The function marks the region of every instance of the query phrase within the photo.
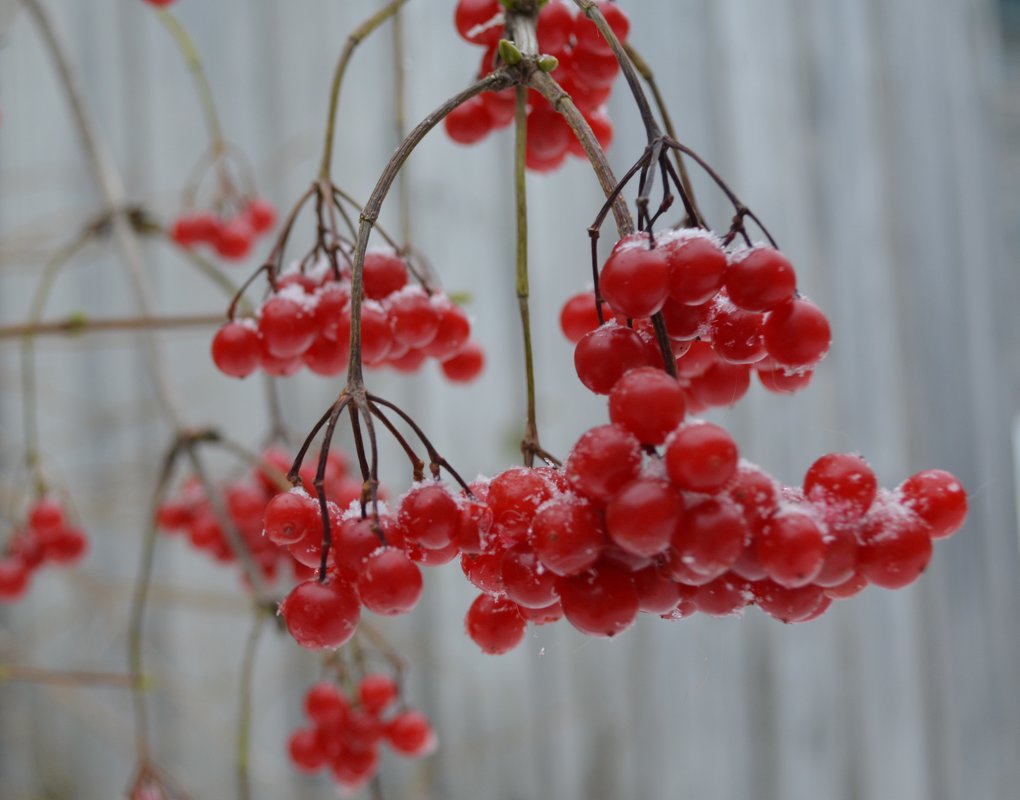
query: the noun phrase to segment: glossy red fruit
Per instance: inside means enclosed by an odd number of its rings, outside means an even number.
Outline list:
[[[617,243],[602,269],[599,278],[599,286],[603,297],[619,315],[630,318],[650,317],[662,308],[668,293],[668,268],[661,248],[652,248],[648,234],[636,233],[622,239]]]
[[[387,304],[387,308],[395,340],[412,348],[420,348],[429,344],[435,337],[439,329],[440,319],[438,310],[422,289],[408,288],[390,297]]]
[[[309,687],[304,700],[304,708],[306,716],[319,728],[335,728],[343,724],[350,709],[349,704],[346,698],[335,685],[326,681],[321,681]]]
[[[751,585],[755,604],[764,612],[770,616],[785,623],[792,623],[806,621],[813,616],[826,599],[821,588],[811,585],[795,588],[784,587],[767,579]]]
[[[229,260],[239,260],[245,258],[251,251],[254,233],[248,220],[242,217],[238,217],[220,224],[214,243],[215,249],[220,256]]]
[[[527,118],[527,154],[533,159],[540,161],[556,161],[566,154],[569,142],[573,135],[563,117],[544,100],[530,111]]]
[[[526,623],[515,604],[509,600],[482,594],[472,604],[465,618],[466,632],[485,654],[499,655],[510,651],[523,640],[526,628]]]
[[[276,220],[276,209],[269,201],[260,198],[256,198],[249,202],[245,209],[245,215],[252,230],[257,234],[264,234],[274,227]]]
[[[679,493],[666,480],[651,478],[638,478],[623,487],[609,499],[606,509],[606,525],[610,537],[616,545],[631,553],[649,557],[659,554],[667,548],[684,508],[683,501]]]
[[[766,357],[766,353],[763,333],[764,315],[741,310],[728,304],[720,304],[713,311],[709,324],[713,347],[719,357],[732,364],[750,364],[760,361]]]
[[[377,715],[384,711],[397,699],[399,692],[396,682],[388,676],[380,673],[370,673],[361,680],[358,689],[358,693],[361,704],[369,713]]]
[[[576,628],[586,634],[599,637],[612,637],[624,631],[635,621],[639,608],[639,598],[629,572],[623,568],[608,562],[601,562],[590,570],[568,578],[561,578],[558,585],[561,603],[566,619]]]
[[[723,278],[727,265],[726,255],[713,237],[700,233],[685,231],[677,235],[663,237],[661,245],[668,268],[668,288],[670,297],[680,304],[698,306],[712,299],[723,285]]]
[[[565,474],[573,489],[586,497],[602,501],[608,501],[614,493],[637,476],[642,460],[640,442],[622,426],[612,424],[595,427],[584,433],[571,450],[564,467]]]
[[[374,250],[366,253],[364,260],[364,268],[363,281],[365,297],[374,300],[381,300],[404,287],[408,281],[408,272],[405,260],[389,250]]]
[[[748,365],[728,363],[723,361],[715,361],[702,374],[690,380],[689,391],[693,398],[705,408],[732,406],[746,394],[750,385],[750,373],[751,369]]]
[[[470,99],[450,112],[444,120],[444,126],[449,137],[454,141],[461,144],[474,144],[485,138],[493,129],[493,122],[486,104],[479,96]]]
[[[766,522],[755,537],[756,557],[772,581],[789,588],[796,588],[811,583],[822,569],[826,556],[826,548],[823,530],[809,515],[798,511],[781,511]]]
[[[265,536],[277,545],[288,545],[297,543],[310,536],[316,539],[322,538],[322,521],[321,512],[318,502],[301,489],[276,495],[266,506],[263,523]]]
[[[231,377],[244,378],[256,370],[260,361],[260,348],[257,331],[253,325],[238,321],[225,323],[216,333],[211,343],[211,352],[214,363],[221,372]]]
[[[377,614],[391,616],[408,613],[413,609],[421,595],[423,584],[420,570],[405,554],[402,550],[392,547],[386,547],[378,550],[368,557],[357,580],[358,593],[365,608]]]
[[[827,354],[831,341],[831,330],[827,319],[821,310],[805,298],[795,298],[774,308],[767,316],[762,329],[765,346],[769,356],[781,365],[792,367],[809,367],[820,361]]]
[[[579,13],[574,20],[573,32],[576,39],[576,47],[582,49],[600,53],[611,53],[610,47],[592,21],[583,13]],[[597,4],[613,32],[621,42],[625,42],[629,34],[630,24],[627,14],[617,3],[600,0]]]
[[[469,340],[456,355],[441,362],[441,368],[445,377],[452,382],[459,383],[467,383],[479,378],[485,366],[485,358],[484,351],[480,345],[473,341]]]
[[[680,598],[679,587],[671,578],[656,566],[652,565],[631,573],[631,578],[638,596],[639,604],[639,610],[646,613],[664,614],[675,608]]]
[[[964,523],[968,509],[968,500],[966,492],[957,478],[950,473],[942,470],[934,469],[917,473],[906,480],[898,490],[903,499],[903,503],[922,519],[929,527],[929,533],[932,538],[944,538],[956,532]]]
[[[518,545],[507,550],[503,556],[501,567],[503,588],[508,597],[519,606],[535,609],[548,607],[557,601],[556,582],[556,575],[542,564],[537,555],[531,548],[525,545]]]
[[[530,528],[530,542],[543,565],[556,575],[565,576],[580,573],[594,565],[599,558],[606,543],[606,536],[599,514],[591,503],[572,497],[561,497],[546,503],[535,515]]]
[[[447,546],[456,538],[460,521],[460,510],[456,501],[442,484],[436,483],[418,484],[405,495],[400,504],[398,519],[405,532],[408,539],[431,549],[437,549]]]
[[[347,642],[354,634],[360,617],[360,603],[352,584],[337,578],[330,578],[324,584],[312,579],[298,584],[281,603],[280,610],[289,631],[298,644],[309,649],[337,648]]]
[[[813,376],[813,370],[809,368],[802,368],[789,371],[779,366],[767,369],[760,365],[766,362],[760,362],[756,367],[758,377],[763,387],[770,392],[781,394],[788,394],[796,392],[804,388],[810,383]]]
[[[568,47],[573,30],[574,22],[574,15],[567,4],[558,0],[554,0],[545,5],[541,10],[538,17],[537,30],[540,52],[556,54],[562,51]]]
[[[43,497],[36,501],[29,510],[26,520],[29,528],[37,532],[44,532],[62,528],[66,521],[64,511],[60,501],[52,497]]]
[[[629,371],[618,380],[609,395],[609,412],[611,421],[626,428],[644,444],[658,445],[682,422],[686,407],[683,390],[677,381],[664,371],[651,367],[646,367]]]
[[[710,579],[717,577],[732,567],[741,555],[747,539],[747,528],[741,516],[733,506],[715,499],[707,499],[686,510],[675,529],[672,541],[673,557],[690,570]]]
[[[826,505],[853,518],[861,517],[870,507],[877,493],[877,479],[867,462],[857,454],[830,453],[820,457],[809,467],[804,480],[804,494],[814,502]]]
[[[10,556],[0,557],[0,602],[9,602],[19,599],[26,593],[29,583],[30,571],[24,560],[16,556]]]
[[[552,497],[553,487],[537,470],[520,467],[512,467],[494,478],[490,483],[486,500],[492,514],[492,526],[493,534],[503,541],[509,543],[519,543],[526,538],[529,526],[537,510],[544,502]]]
[[[463,349],[470,337],[471,326],[467,316],[461,308],[452,302],[445,302],[435,306],[438,319],[437,331],[431,341],[423,347],[422,352],[428,356],[442,361],[454,356]]]
[[[273,356],[280,359],[299,357],[312,343],[316,335],[315,318],[313,309],[297,299],[281,296],[272,296],[262,307],[258,323],[258,330],[266,350]]]
[[[932,554],[932,543],[929,527],[920,517],[890,501],[877,504],[863,520],[859,533],[860,546],[858,554],[858,566],[861,573],[869,582],[887,589],[897,589],[907,586],[918,578],[927,566]]]
[[[694,423],[681,426],[667,439],[665,454],[666,469],[673,483],[684,490],[710,493],[718,492],[734,475],[737,469],[738,455],[737,445],[727,431],[712,423]]]
[[[730,299],[737,307],[749,311],[766,311],[792,299],[796,290],[796,278],[794,268],[782,253],[768,246],[759,246],[739,254],[730,265],[725,274],[725,286]]]
[[[299,729],[292,734],[288,742],[288,750],[292,764],[302,772],[311,773],[316,772],[325,766],[327,761],[325,754],[319,746],[317,732],[312,729]],[[162,793],[158,796],[163,797]]]
[[[426,756],[436,748],[437,740],[433,729],[425,715],[420,712],[412,710],[408,710],[400,713],[387,723],[384,729],[386,739],[395,751],[403,755],[416,758]]]
[[[709,615],[723,617],[741,613],[745,607],[752,602],[753,597],[748,581],[732,573],[726,573],[714,580],[697,587],[693,600],[697,610]]]
[[[473,44],[494,44],[503,36],[502,9],[498,0],[459,0],[455,11],[454,20],[456,29],[463,39]]]
[[[574,355],[575,368],[582,383],[595,394],[608,394],[621,376],[631,369],[650,365],[646,345],[637,332],[630,328],[614,324],[608,324],[584,335],[577,344]]]
[[[568,299],[561,310],[560,317],[560,323],[561,329],[568,341],[575,344],[586,334],[597,329],[600,325],[596,309],[594,292],[583,292]]]

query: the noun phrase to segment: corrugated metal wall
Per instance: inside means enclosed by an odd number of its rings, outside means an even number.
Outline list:
[[[991,9],[976,0],[643,0],[630,3],[634,41],[657,70],[684,139],[709,159],[764,218],[797,266],[803,289],[830,314],[837,343],[809,392],[784,400],[755,389],[739,409],[719,416],[736,432],[746,455],[793,483],[819,452],[855,448],[868,457],[887,486],[928,465],[953,469],[973,493],[972,521],[958,537],[939,545],[930,571],[915,588],[895,594],[872,589],[809,625],[784,627],[752,611],[744,620],[643,621],[616,642],[588,641],[563,624],[538,631],[508,657],[484,658],[461,632],[461,620],[473,594],[454,566],[429,573],[424,603],[408,619],[382,625],[411,663],[410,698],[435,718],[443,747],[424,765],[385,761],[386,797],[926,800],[1015,798],[1020,779],[1020,597],[1009,430],[1018,384],[1017,259],[1005,246],[1010,172],[996,123],[1003,110]],[[99,336],[39,345],[43,444],[95,538],[88,562],[70,573],[41,575],[28,600],[0,611],[0,661],[123,671],[127,610],[151,480],[169,432],[157,412],[140,353],[127,336]],[[513,274],[510,139],[504,133],[476,148],[458,149],[439,134],[410,160],[414,237],[449,289],[470,291],[479,334],[492,356],[486,376],[471,389],[449,388],[432,370],[412,379],[373,375],[370,385],[409,406],[461,471],[491,473],[512,462],[524,408]],[[301,3],[181,0],[178,14],[200,43],[229,136],[251,154],[263,190],[283,208],[314,175],[332,65],[346,32],[376,4],[366,0],[307,0]],[[174,541],[161,541],[147,638],[157,759],[198,798],[234,797],[232,754],[238,665],[249,622],[234,576]],[[52,1],[51,5],[132,194],[169,217],[183,176],[204,147],[203,129],[181,60],[148,8],[136,0]],[[5,35],[0,53],[0,319],[22,320],[44,255],[69,238],[99,202],[73,128],[36,33],[22,13]],[[122,791],[132,771],[133,739],[127,694],[116,690],[0,685],[0,798],[105,798]],[[597,185],[581,164],[530,180],[537,358],[544,444],[563,453],[583,428],[604,419],[603,403],[578,386],[555,321],[560,303],[587,281],[587,225],[600,203]],[[326,780],[293,777],[282,754],[286,735],[300,723],[300,692],[316,675],[316,661],[282,637],[268,637],[257,661],[253,775],[256,798],[332,796]],[[364,198],[396,141],[388,117],[392,61],[385,31],[357,53],[343,97],[336,178]],[[207,364],[205,332],[163,337],[174,380],[195,423],[211,422],[252,443],[265,433],[259,382],[233,383]],[[416,0],[407,8],[410,119],[419,118],[473,75],[477,54],[451,34],[451,0]],[[129,313],[133,306],[111,247],[95,244],[68,268],[51,312]],[[224,300],[164,247],[145,250],[161,310],[218,311]],[[8,494],[16,477],[21,435],[16,345],[0,341],[0,460]],[[336,392],[334,382],[302,377],[284,387],[286,417],[296,431],[307,429]],[[624,167],[641,151],[641,128],[622,87],[612,102],[618,133],[612,163]],[[390,448],[383,464],[397,491],[406,481],[399,453]],[[703,182],[699,191],[718,225],[729,215]]]

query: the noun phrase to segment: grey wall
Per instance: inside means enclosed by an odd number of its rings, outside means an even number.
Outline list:
[[[1010,434],[1020,367],[1015,249],[1018,165],[1003,135],[1017,139],[1017,89],[1003,84],[992,6],[976,0],[644,0],[632,3],[633,40],[657,69],[684,139],[708,158],[763,217],[796,264],[803,289],[830,314],[837,343],[810,390],[792,399],[767,396],[756,387],[738,410],[719,416],[736,432],[745,454],[792,483],[821,451],[859,450],[888,486],[929,465],[953,469],[972,492],[973,512],[966,530],[938,547],[929,573],[914,588],[893,594],[873,588],[810,625],[783,627],[752,611],[742,620],[643,621],[616,642],[591,641],[560,625],[533,633],[511,656],[484,658],[462,632],[461,619],[473,595],[454,565],[429,573],[424,603],[407,619],[382,625],[411,663],[410,701],[426,708],[438,726],[442,747],[426,764],[384,761],[386,797],[926,800],[1015,798],[1020,779],[1020,598]],[[97,336],[39,346],[43,444],[94,537],[90,559],[72,572],[42,574],[26,602],[0,610],[0,661],[123,671],[127,610],[152,476],[168,434],[131,337]],[[512,462],[523,408],[513,276],[509,137],[464,150],[436,135],[410,160],[414,236],[450,290],[467,290],[491,367],[471,389],[450,388],[431,369],[414,378],[373,375],[372,387],[408,404],[461,471],[491,473]],[[251,154],[263,190],[282,207],[297,197],[315,172],[331,67],[345,35],[375,4],[366,0],[308,0],[302,3],[182,0],[177,6],[205,58],[229,136]],[[234,796],[232,757],[237,671],[248,619],[235,576],[174,540],[161,541],[147,640],[158,760],[198,798]],[[136,0],[52,1],[51,5],[133,195],[169,217],[183,176],[204,147],[204,134],[182,62],[148,8]],[[0,320],[21,321],[45,255],[71,236],[99,201],[36,31],[21,14],[0,46]],[[104,798],[123,790],[132,770],[133,738],[127,695],[117,690],[0,685],[0,798]],[[597,185],[580,163],[553,176],[530,179],[539,395],[545,443],[563,453],[584,428],[605,418],[604,404],[577,385],[556,320],[560,303],[588,280],[586,227],[600,203]],[[264,640],[257,668],[253,773],[256,798],[333,796],[327,780],[295,778],[284,762],[283,742],[300,720],[300,693],[317,675],[316,659],[276,636]],[[388,118],[391,62],[386,32],[358,52],[344,93],[336,176],[350,192],[365,197],[395,142]],[[206,357],[207,332],[164,336],[174,378],[195,422],[211,422],[252,443],[264,435],[266,418],[257,381],[234,383],[215,374]],[[410,119],[419,118],[473,75],[477,54],[451,33],[451,0],[416,0],[407,7]],[[51,312],[130,313],[133,307],[112,249],[99,243],[68,267]],[[166,248],[151,246],[147,263],[163,311],[219,311],[224,300]],[[19,497],[20,399],[15,344],[0,341],[0,458],[5,508]],[[284,386],[286,416],[297,431],[307,429],[336,392],[336,383],[302,376]],[[621,85],[612,104],[619,132],[612,163],[623,168],[641,151],[641,128]],[[409,479],[392,447],[385,455],[387,478],[399,492]],[[728,220],[724,205],[702,181],[699,192],[718,225]]]

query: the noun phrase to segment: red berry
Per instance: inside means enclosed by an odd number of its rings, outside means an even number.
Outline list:
[[[460,562],[462,571],[471,584],[487,594],[494,595],[500,595],[505,593],[502,572],[502,561],[505,551],[502,545],[496,543],[485,552],[477,554],[462,554]]]
[[[26,593],[29,583],[30,571],[24,560],[18,556],[11,555],[0,558],[0,602],[7,602],[19,599]]]
[[[575,48],[571,61],[571,66],[576,82],[584,84],[592,89],[606,89],[611,87],[620,71],[619,63],[612,53],[597,52]]]
[[[603,501],[607,500],[624,485],[636,477],[642,462],[640,442],[622,426],[610,424],[595,427],[584,433],[571,450],[564,468],[567,479],[575,490],[587,497]]]
[[[617,243],[602,269],[599,279],[599,286],[603,297],[618,314],[630,318],[650,317],[662,308],[668,293],[668,269],[662,249],[650,247],[650,238],[647,234],[637,233],[622,239]]]
[[[741,516],[732,505],[713,499],[708,499],[688,509],[683,515],[675,530],[672,542],[674,559],[691,571],[709,579],[717,577],[734,565],[744,549],[747,533],[747,529]]]
[[[567,300],[560,313],[560,326],[566,338],[572,343],[577,343],[586,334],[598,328],[599,324],[594,292],[585,292],[576,295]]]
[[[561,578],[558,585],[561,603],[566,618],[575,628],[589,635],[601,637],[612,637],[624,631],[635,621],[639,608],[639,598],[628,571],[609,562],[602,562],[586,572],[571,577]]]
[[[826,599],[819,587],[812,585],[795,588],[784,587],[768,579],[753,584],[752,589],[755,603],[763,612],[785,623],[791,623],[805,621],[813,615]]]
[[[866,578],[861,573],[855,573],[842,583],[835,586],[824,588],[824,594],[831,599],[845,599],[856,595],[866,587],[868,583]]]
[[[355,632],[360,615],[360,604],[354,588],[347,582],[337,578],[333,578],[324,583],[312,580],[298,584],[281,603],[280,610],[289,631],[298,644],[309,649],[337,648],[347,642]]]
[[[825,315],[811,302],[803,298],[795,298],[774,308],[767,316],[763,328],[765,346],[768,353],[779,364],[790,367],[809,367],[820,361],[828,351],[831,341],[831,330]]]
[[[732,406],[746,394],[750,385],[750,366],[717,361],[709,366],[704,372],[691,380],[689,390],[694,399],[704,407],[715,407]]]
[[[710,423],[686,424],[675,431],[666,442],[665,461],[668,473],[674,484],[685,490],[712,493],[722,488],[735,475],[738,459],[737,445],[729,434],[720,426]]]
[[[907,586],[919,577],[926,567],[932,555],[932,543],[928,526],[923,520],[908,510],[891,502],[876,503],[864,520],[860,530],[859,568],[861,573],[869,582],[887,589],[897,589]]]
[[[792,264],[778,251],[766,245],[751,249],[737,256],[726,272],[725,284],[728,295],[735,305],[748,311],[767,311],[793,298],[796,288],[796,277]]]
[[[245,258],[251,250],[254,234],[248,220],[242,217],[238,217],[221,224],[217,233],[214,244],[217,253],[222,257],[229,260],[239,260]]]
[[[713,346],[717,354],[727,362],[735,364],[748,364],[761,361],[766,355],[763,332],[764,315],[741,310],[723,303],[714,309],[709,323]]]
[[[288,743],[288,749],[291,760],[295,767],[304,772],[311,773],[316,772],[326,764],[326,756],[319,747],[317,734],[315,730],[305,729],[299,729],[292,734]],[[164,796],[160,793],[160,797]]]
[[[267,351],[276,358],[285,359],[300,356],[311,344],[316,335],[315,317],[313,310],[292,297],[273,296],[261,308],[258,329]]]
[[[780,585],[792,588],[803,586],[812,582],[822,569],[827,554],[823,531],[809,515],[798,511],[782,511],[768,520],[755,537],[755,544],[757,559],[771,579]]]
[[[436,308],[438,319],[438,326],[434,337],[423,349],[424,354],[442,361],[454,356],[462,350],[470,337],[471,326],[466,314],[460,307],[451,302],[440,303]]]
[[[387,547],[378,550],[369,556],[357,581],[358,594],[365,608],[380,615],[391,616],[407,613],[412,610],[421,595],[423,584],[420,570],[401,550],[391,547]]]
[[[88,549],[88,540],[83,531],[78,528],[53,529],[44,545],[44,553],[46,560],[58,564],[68,564],[79,561]]]
[[[375,673],[364,676],[359,685],[358,693],[361,704],[369,713],[377,715],[384,711],[397,699],[399,692],[397,685],[391,677],[382,674]]]
[[[543,565],[558,576],[575,575],[593,566],[600,556],[606,543],[606,538],[600,517],[595,508],[587,502],[571,497],[561,497],[547,503],[539,510],[531,524],[530,535],[531,543]]]
[[[454,20],[457,31],[466,41],[475,44],[493,44],[503,36],[502,11],[498,0],[459,0],[455,12]]]
[[[663,237],[661,245],[668,269],[668,289],[671,298],[681,304],[699,306],[711,300],[721,288],[727,264],[726,255],[711,236],[692,231],[683,231],[676,235]]]
[[[526,628],[526,623],[514,603],[506,599],[492,597],[483,593],[472,604],[465,618],[465,625],[468,635],[480,648],[483,652],[492,655],[499,655],[510,651],[523,640]]]
[[[322,535],[322,520],[320,507],[317,501],[301,490],[295,490],[290,492],[278,494],[266,505],[263,523],[265,536],[277,545],[289,545],[299,542],[308,537],[320,539]]]
[[[65,517],[62,505],[57,499],[50,497],[44,497],[35,502],[29,510],[27,521],[28,527],[37,532],[49,531],[62,528],[65,523]]]
[[[571,11],[569,6],[558,0],[554,0],[545,5],[540,11],[537,26],[537,31],[540,49],[544,53],[559,53],[568,47],[574,24],[574,15]]]
[[[349,710],[349,703],[339,689],[331,683],[324,681],[320,681],[309,688],[305,696],[304,705],[305,713],[317,728],[336,728],[343,724]]]
[[[663,318],[670,338],[676,341],[688,341],[697,337],[709,335],[709,322],[713,304],[709,302],[698,305],[684,305],[670,297],[667,300],[662,309]],[[695,344],[708,344],[704,342],[696,342]]]
[[[363,276],[363,282],[365,297],[370,299],[381,300],[404,287],[408,280],[408,272],[406,264],[403,259],[391,251],[387,250],[368,251],[364,257]]]
[[[673,532],[684,509],[683,500],[679,494],[667,481],[653,478],[639,478],[621,488],[609,501],[606,508],[606,523],[609,536],[618,546],[631,553],[650,557],[662,552],[669,545]]]
[[[530,111],[527,118],[527,155],[538,162],[551,162],[562,158],[566,153],[573,134],[563,117],[547,102],[541,102]]]
[[[460,510],[456,501],[441,483],[429,483],[415,486],[402,499],[398,516],[399,521],[410,541],[418,543],[427,548],[437,549],[447,546],[456,538],[460,521]]]
[[[963,525],[968,509],[967,495],[960,482],[951,473],[941,470],[933,469],[917,473],[906,480],[899,488],[904,504],[922,519],[930,528],[929,534],[933,538],[943,538],[951,535]]]
[[[861,517],[870,507],[877,492],[877,481],[873,472],[864,459],[854,454],[831,453],[818,458],[807,471],[804,481],[804,492],[809,499],[849,514],[853,517]]]
[[[272,229],[276,221],[276,211],[273,205],[265,199],[256,198],[249,202],[245,210],[245,215],[249,223],[252,230],[257,234],[262,234],[267,232]]]
[[[597,394],[608,394],[622,375],[631,369],[649,365],[648,351],[643,340],[634,329],[614,324],[608,324],[584,335],[577,344],[574,355],[575,368],[582,383],[589,389]]]
[[[491,481],[488,488],[487,503],[492,513],[493,533],[506,542],[520,542],[524,540],[529,526],[538,508],[552,496],[552,485],[536,471],[521,467],[514,467],[503,472]]]
[[[682,422],[686,406],[683,390],[675,379],[663,371],[652,367],[645,367],[630,371],[620,378],[609,394],[609,412],[612,422],[621,425],[637,437],[642,444],[658,445]]]
[[[493,130],[493,122],[485,102],[479,97],[474,97],[457,107],[447,115],[444,121],[444,126],[449,137],[454,141],[461,144],[474,144],[485,138]]]
[[[518,545],[505,552],[502,559],[501,570],[503,587],[508,597],[519,606],[531,608],[545,608],[557,601],[556,584],[556,576],[552,571],[545,568],[534,551],[525,545]]]
[[[753,600],[748,582],[731,573],[726,573],[712,581],[697,587],[693,598],[693,602],[698,611],[714,616],[723,617],[740,613]]]
[[[576,47],[600,53],[611,53],[610,47],[594,24],[583,12],[575,17],[573,31],[576,38]],[[622,43],[628,38],[630,24],[628,16],[618,4],[604,0],[600,0],[596,3],[613,32]]]
[[[421,289],[409,288],[389,298],[387,308],[395,340],[412,348],[419,348],[428,345],[435,337],[438,331],[440,321],[438,311]]]
[[[771,392],[783,394],[793,393],[802,389],[809,384],[813,376],[813,371],[809,368],[802,368],[789,371],[779,366],[767,370],[760,365],[766,362],[760,362],[756,368],[759,380],[764,388]]]
[[[435,749],[437,742],[435,734],[425,715],[418,711],[408,710],[400,713],[387,723],[384,730],[385,737],[395,751],[403,755],[411,757],[424,757]]]
[[[483,371],[485,364],[484,352],[480,345],[473,341],[469,340],[456,355],[441,362],[441,368],[445,377],[452,382],[465,383],[475,380]]]
[[[679,589],[677,584],[673,581],[656,566],[649,566],[632,573],[631,577],[638,596],[640,610],[647,613],[664,614],[675,608],[679,600]]]
[[[763,471],[754,465],[747,462],[740,462],[732,479],[724,488],[725,495],[739,506],[748,525],[757,527],[776,510],[779,499],[779,492],[775,481]]]
[[[225,374],[232,377],[243,378],[255,371],[259,365],[260,357],[260,349],[257,331],[253,326],[245,322],[231,321],[222,326],[217,332],[212,340],[211,351],[213,360],[218,369]]]

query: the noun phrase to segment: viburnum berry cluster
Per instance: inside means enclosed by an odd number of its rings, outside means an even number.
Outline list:
[[[183,248],[190,249],[200,245],[206,246],[226,261],[235,262],[245,259],[250,253],[255,242],[273,229],[276,221],[275,207],[265,199],[255,197],[251,198],[233,198],[231,203],[221,198],[215,210],[184,210],[173,222],[170,231],[171,239]]]
[[[307,579],[318,566],[322,535],[317,505],[302,491],[291,492],[286,477],[293,459],[287,452],[279,448],[266,449],[247,475],[228,481],[216,487],[230,521],[241,538],[242,543],[267,581],[288,578]],[[175,494],[160,504],[156,519],[161,530],[167,534],[183,534],[194,548],[223,563],[236,561],[236,553],[209,497],[198,477],[189,477]],[[362,496],[362,484],[349,475],[347,463],[340,452],[333,450],[327,456],[324,485],[330,496],[346,505]],[[312,525],[299,531],[288,528],[290,508],[310,505],[314,512]],[[303,478],[311,485],[315,478],[313,467],[303,469]]]
[[[815,367],[830,349],[831,330],[823,311],[798,293],[794,268],[782,253],[767,244],[727,250],[713,233],[687,228],[655,234],[635,233],[618,241],[598,276],[600,297],[592,290],[569,298],[561,310],[560,324],[565,336],[575,344],[575,367],[583,384],[596,394],[607,394],[625,370],[644,365],[665,367],[652,319],[660,313],[669,338],[688,410],[696,412],[712,407],[733,405],[748,391],[752,368],[766,390],[788,394],[808,386]],[[603,324],[602,300],[614,315]]]
[[[437,739],[426,715],[401,703],[399,685],[389,676],[379,673],[368,673],[361,679],[353,696],[349,697],[334,683],[322,681],[310,687],[305,697],[304,709],[311,726],[296,730],[289,739],[288,747],[291,763],[301,772],[314,773],[327,768],[332,778],[344,793],[353,793],[370,781],[378,771],[381,745],[386,744],[396,754],[410,758],[423,758],[435,750]]]
[[[62,502],[54,496],[44,496],[35,501],[28,510],[23,524],[13,532],[0,559],[0,603],[16,601],[24,596],[29,588],[32,575],[40,568],[47,565],[69,565],[81,561],[88,549],[88,539],[83,529],[71,522]]]
[[[280,377],[292,375],[304,368],[322,376],[336,376],[346,370],[350,356],[351,314],[351,271],[346,265],[335,271],[325,258],[303,269],[300,263],[273,280],[271,291],[251,317],[230,319],[216,332],[211,345],[213,361],[223,374],[241,379],[260,369],[267,374]],[[361,311],[361,353],[366,367],[387,367],[406,373],[418,371],[428,359],[438,361],[443,374],[452,382],[471,382],[484,368],[484,352],[472,338],[469,316],[442,291],[409,284],[409,261],[390,249],[372,251],[365,256],[364,277],[365,302]]]
[[[537,19],[537,39],[540,52],[548,59],[554,75],[582,113],[602,148],[607,149],[612,142],[613,128],[607,107],[613,84],[620,71],[619,63],[591,20],[564,0],[551,0],[542,7]],[[528,93],[526,162],[528,169],[538,172],[551,172],[560,167],[570,154],[585,159],[587,155],[560,114],[539,93],[532,90]],[[454,109],[445,119],[445,127],[450,139],[462,144],[472,144],[481,141],[494,131],[510,125],[515,117],[515,94],[513,88],[494,92],[485,92]],[[486,76],[499,62],[498,46],[505,33],[505,13],[498,0],[460,0],[455,11],[455,28],[466,41],[485,48],[478,77]],[[629,17],[614,2],[600,2],[599,6],[620,41],[626,40],[629,29]]]

